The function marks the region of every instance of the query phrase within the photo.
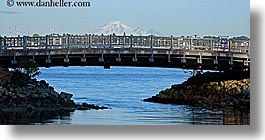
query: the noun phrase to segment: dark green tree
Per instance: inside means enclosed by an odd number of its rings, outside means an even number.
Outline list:
[[[19,62],[18,63],[18,70],[22,73],[30,77],[31,78],[33,78],[41,74],[40,70],[39,69],[38,64],[33,62],[32,60],[24,60]]]

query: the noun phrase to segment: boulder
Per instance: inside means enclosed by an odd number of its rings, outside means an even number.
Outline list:
[[[83,103],[81,104],[83,105],[77,105],[77,110],[86,110],[93,109],[97,110],[102,109],[108,109],[108,107],[95,105],[93,104],[88,104],[85,102]]]
[[[4,92],[5,92],[3,88],[4,87],[0,87],[0,97],[3,96]]]
[[[35,85],[31,84],[27,84],[27,88],[30,89],[36,88],[35,87]]]
[[[45,98],[49,97],[49,94],[47,93],[42,93],[42,97]]]
[[[63,100],[67,102],[68,101],[70,101],[73,96],[74,95],[69,93],[63,92],[62,93],[61,91],[60,96]]]
[[[36,99],[41,97],[37,94],[32,94],[31,97],[32,98]]]
[[[56,97],[56,98],[59,97],[59,93],[55,92],[56,91],[52,91],[48,93],[50,94],[49,95]]]
[[[82,105],[84,107],[90,107],[88,106],[90,105],[85,102],[83,102]]]
[[[8,100],[8,96],[4,96],[6,95],[2,96],[2,99],[3,101]]]
[[[21,94],[16,95],[20,98],[26,98],[26,96],[22,94]]]
[[[47,88],[49,87],[49,85],[45,80],[41,80],[40,82],[40,86]]]
[[[64,107],[69,108],[74,108],[76,105],[73,100],[68,100],[70,101],[65,102],[62,104],[60,104]]]
[[[76,105],[76,110],[89,110],[89,108],[87,107],[85,107],[81,105]]]
[[[7,80],[8,81],[11,81],[11,77],[12,75],[7,68],[4,68],[0,67],[0,80],[1,78],[0,84],[2,85],[6,85]]]
[[[3,79],[1,80],[0,81],[0,85],[2,86],[6,86],[7,84],[7,80]]]

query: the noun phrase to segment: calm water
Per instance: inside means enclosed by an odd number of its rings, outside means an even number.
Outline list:
[[[47,124],[60,124],[83,125],[170,125],[193,124],[228,124],[232,123],[239,124],[244,124],[245,120],[241,118],[241,115],[221,112],[222,111],[211,111],[204,109],[183,105],[160,104],[143,102],[142,100],[156,94],[161,90],[168,88],[173,84],[181,83],[189,77],[192,76],[188,73],[184,73],[184,70],[180,69],[152,68],[126,67],[111,67],[111,69],[107,70],[102,67],[55,67],[51,68],[41,68],[42,73],[37,79],[44,79],[59,92],[63,91],[73,93],[75,102],[80,103],[85,102],[92,103],[97,105],[109,107],[113,109],[100,110],[76,111],[64,116],[52,118],[44,122]]]

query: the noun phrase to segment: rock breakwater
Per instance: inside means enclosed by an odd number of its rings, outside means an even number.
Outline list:
[[[13,71],[12,72],[5,68],[0,68],[0,112],[21,112],[25,111],[29,112],[36,111],[49,111],[56,110],[73,111],[78,110],[101,109],[107,109],[107,107],[94,105],[95,104],[82,103],[84,104],[76,104],[72,98],[73,94],[68,93],[64,92],[59,93],[55,91],[53,87],[51,87],[45,80],[38,81],[29,77],[21,72]]]
[[[189,105],[200,106],[212,109],[220,108],[225,107],[229,107],[238,109],[243,110],[249,110],[250,106],[250,83],[249,72],[236,72],[238,73],[230,72],[225,72],[221,73],[217,72],[207,72],[203,74],[198,74],[190,78],[186,81],[181,84],[173,85],[168,89],[161,91],[157,95],[150,98],[143,100],[148,102],[165,103],[182,104]]]

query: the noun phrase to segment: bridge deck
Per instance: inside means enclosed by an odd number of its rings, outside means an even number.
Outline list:
[[[62,36],[56,37],[52,36],[38,37],[8,37],[0,38],[0,66],[5,67],[16,67],[19,62],[28,59],[32,60],[42,67],[59,66],[140,66],[149,67],[147,66],[160,67],[175,67],[193,69],[226,70],[245,70],[250,68],[249,46],[249,42],[231,41],[227,40],[223,44],[223,40],[219,40],[200,38],[182,38],[166,37],[144,36],[90,36]]]

